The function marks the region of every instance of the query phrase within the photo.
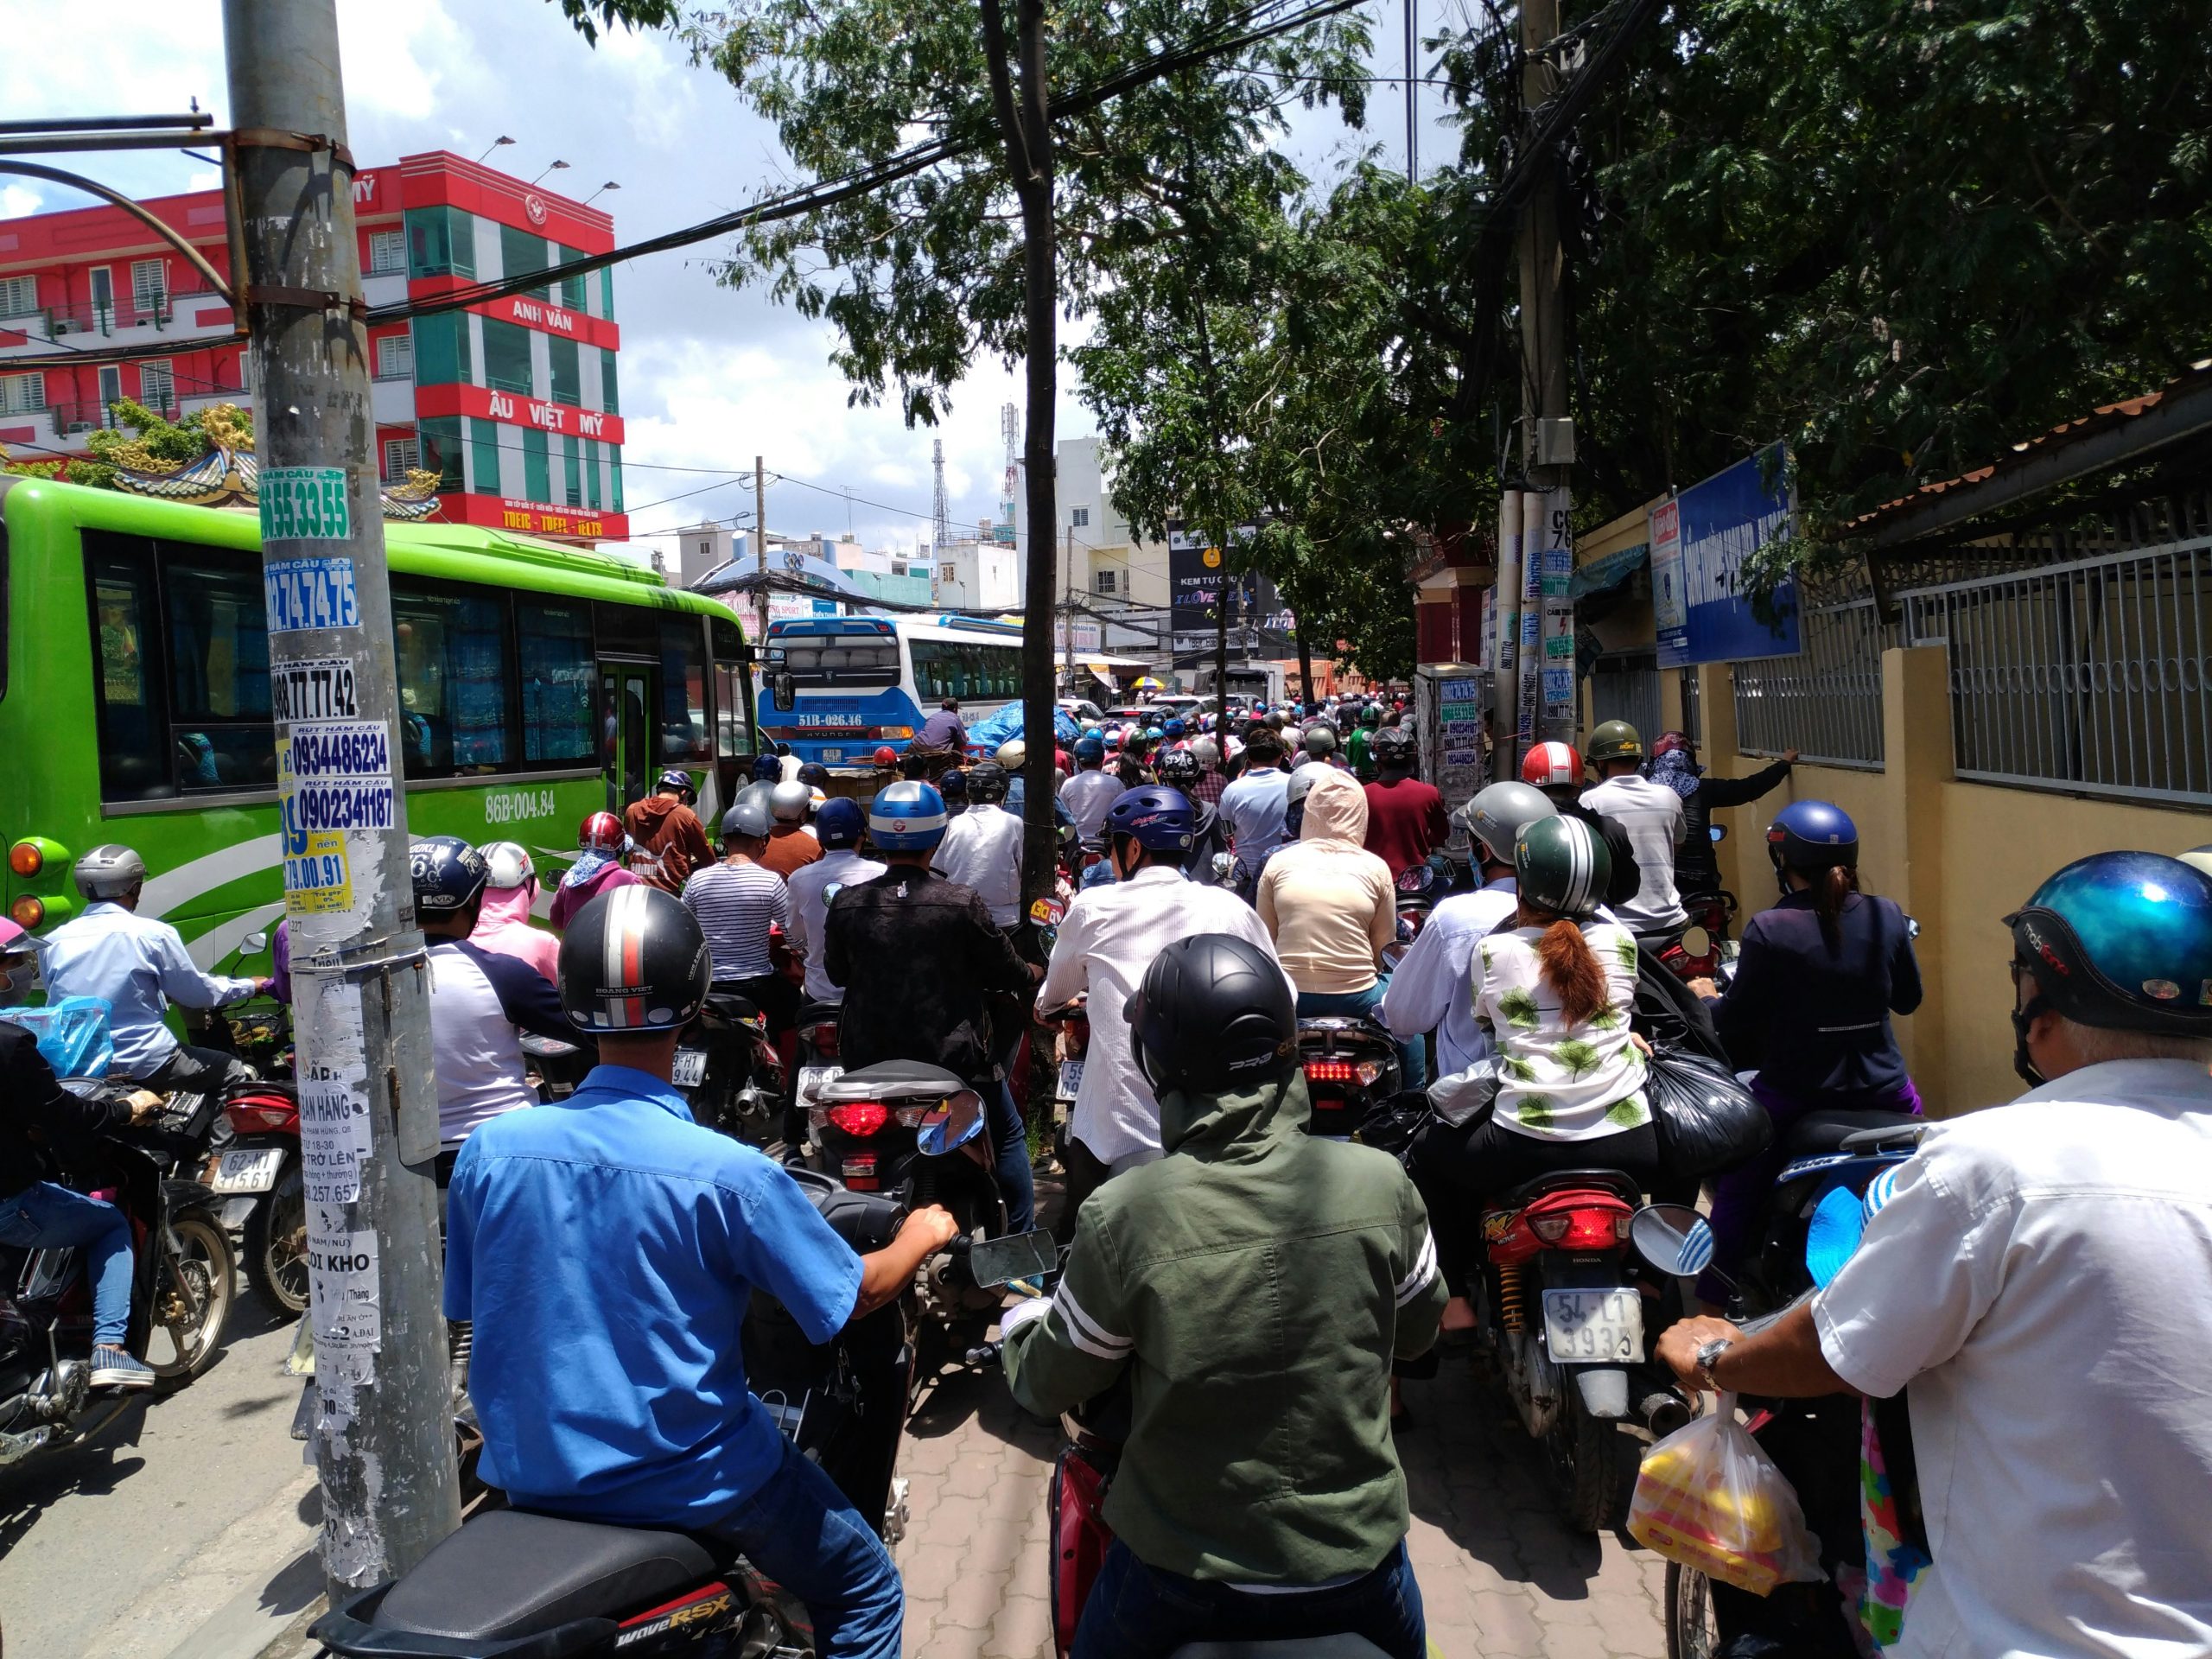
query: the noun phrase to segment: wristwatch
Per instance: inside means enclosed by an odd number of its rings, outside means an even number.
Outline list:
[[[1696,1352],[1696,1368],[1698,1375],[1715,1394],[1726,1392],[1714,1376],[1713,1367],[1725,1351],[1734,1344],[1735,1338],[1724,1337],[1715,1338],[1700,1345]]]

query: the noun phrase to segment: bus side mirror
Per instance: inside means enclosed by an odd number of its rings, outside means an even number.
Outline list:
[[[782,671],[771,677],[772,696],[775,705],[780,710],[789,711],[795,704],[796,694],[796,676],[790,671]]]

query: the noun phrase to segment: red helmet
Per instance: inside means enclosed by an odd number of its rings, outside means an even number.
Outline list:
[[[1537,787],[1580,786],[1584,779],[1583,760],[1571,744],[1554,741],[1533,745],[1522,762],[1522,781]]]
[[[583,820],[579,831],[578,844],[581,850],[619,853],[624,849],[627,837],[622,823],[613,813],[602,810],[591,814]]]
[[[1675,751],[1694,751],[1694,745],[1685,734],[1678,730],[1662,732],[1653,742],[1651,754],[1654,760]]]
[[[888,745],[879,747],[873,756],[874,763],[879,767],[892,767],[897,765],[899,758],[897,752]]]

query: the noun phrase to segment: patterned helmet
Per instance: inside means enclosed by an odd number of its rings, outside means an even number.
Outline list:
[[[534,864],[528,851],[519,844],[509,840],[488,844],[480,849],[489,868],[488,887],[504,891],[520,887],[535,880]]]
[[[603,810],[592,813],[582,821],[578,832],[579,850],[619,853],[626,849],[630,841],[620,820],[613,813]]]
[[[1583,820],[1555,814],[1527,823],[1516,845],[1514,857],[1519,896],[1528,906],[1578,921],[1589,916],[1598,908],[1611,877],[1611,857],[1603,838]]]
[[[944,838],[947,819],[944,799],[936,788],[917,780],[901,780],[880,790],[870,804],[868,823],[869,836],[877,847],[892,851],[920,851],[935,848]]]

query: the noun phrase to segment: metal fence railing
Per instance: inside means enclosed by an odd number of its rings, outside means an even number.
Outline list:
[[[1701,693],[1695,667],[1677,670],[1682,715],[1682,730],[1694,747],[1701,747],[1703,743],[1701,709]]]
[[[2212,804],[2212,535],[2156,548],[2110,554],[1909,591],[1901,594],[1913,639],[1948,644],[1955,770],[1961,778],[2018,786]]]
[[[1810,762],[1846,767],[1880,769],[1885,760],[1882,651],[1903,643],[1899,628],[1882,626],[1872,598],[1807,607],[1800,620],[1803,650],[1797,657],[1740,661],[1732,664],[1738,751],[1749,754],[1777,755],[1795,747]]]
[[[1648,747],[1660,729],[1661,701],[1655,652],[1644,652],[1599,658],[1592,668],[1592,703],[1595,723],[1624,719],[1635,728]]]

